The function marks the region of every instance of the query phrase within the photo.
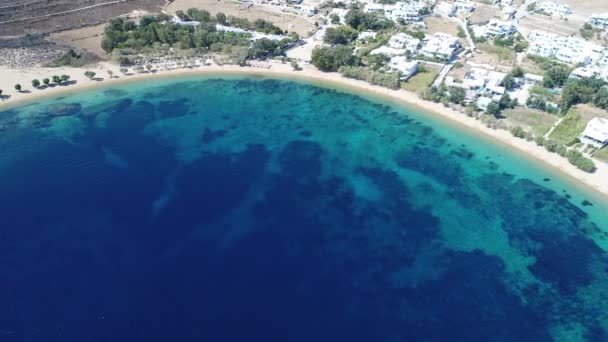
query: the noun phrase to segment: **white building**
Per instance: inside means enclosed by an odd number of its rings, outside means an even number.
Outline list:
[[[446,16],[451,16],[455,15],[457,11],[457,7],[452,3],[448,2],[440,2],[435,8],[435,13]]]
[[[366,4],[364,11],[370,13],[384,13],[385,17],[394,21],[398,21],[400,19],[407,21],[405,22],[421,21],[423,16],[419,15],[421,11],[428,7],[428,3],[421,1],[410,1],[406,2],[398,2],[395,4],[379,4],[370,2]]]
[[[576,64],[581,63],[586,65],[601,62],[606,53],[605,48],[596,44],[580,39],[572,37],[560,36],[555,34],[542,31],[532,31],[529,36],[530,44],[527,53],[544,57],[553,58],[569,64]]]
[[[174,24],[185,26],[190,26],[195,27],[201,24],[197,21],[185,21],[181,19],[177,16],[176,15],[171,17],[170,22]]]
[[[407,34],[403,33],[399,33],[392,36],[386,46],[382,46],[375,49],[370,54],[385,54],[389,56],[389,57],[405,55],[408,51],[412,55],[416,54],[420,45],[420,40],[412,37]]]
[[[388,45],[393,48],[403,48],[409,51],[412,55],[417,51],[420,45],[420,39],[415,38],[405,33],[397,33],[390,38]]]
[[[446,61],[453,57],[457,50],[461,48],[461,44],[457,38],[449,34],[438,32],[431,37],[424,45],[420,51],[420,53],[427,57],[440,59]]]
[[[302,15],[310,16],[314,16],[316,14],[317,10],[317,8],[313,6],[309,6],[300,4],[294,6],[295,9],[299,11],[297,12]]]
[[[275,41],[279,41],[283,39],[290,38],[286,36],[280,35],[267,34],[254,31],[250,31],[238,28],[216,24],[216,31],[222,31],[240,33],[244,33],[251,34],[252,37],[251,40],[254,41],[265,38],[271,40]]]
[[[600,118],[593,118],[587,125],[585,129],[581,134],[579,138],[583,143],[595,146],[600,148],[608,144],[608,119]]]
[[[388,66],[392,70],[401,72],[402,76],[401,75],[401,80],[405,81],[411,77],[417,72],[419,63],[416,61],[410,61],[404,56],[396,56],[392,57]]]
[[[517,27],[513,21],[503,21],[495,19],[491,19],[485,27],[484,34],[485,36],[496,37],[504,37],[509,36],[517,32]]]
[[[505,20],[509,20],[512,19],[517,12],[517,8],[513,6],[505,6],[502,10],[503,19]]]
[[[482,88],[485,84],[488,71],[484,69],[476,68],[472,68],[465,76],[463,80],[463,85],[470,89],[477,89]]]
[[[502,95],[507,90],[501,85],[506,75],[505,73],[487,70],[479,68],[472,68],[465,76],[463,80],[463,85],[469,89],[474,89],[483,94]]]
[[[402,56],[405,55],[406,51],[407,50],[403,49],[392,48],[388,46],[381,46],[371,51],[370,54],[374,55],[377,54],[382,54],[386,55],[390,57],[398,56]]]
[[[603,29],[608,30],[608,13],[605,13],[601,14],[594,14],[588,19],[587,23],[595,27]]]
[[[572,13],[570,6],[563,4],[559,4],[552,1],[545,1],[535,8],[551,16],[564,17]]]
[[[492,99],[487,97],[479,97],[476,103],[477,108],[481,110],[486,111],[488,106],[492,101]]]
[[[357,40],[361,41],[364,40],[375,39],[377,35],[377,33],[373,31],[371,31],[367,30],[369,31],[364,31],[358,34]]]
[[[476,3],[472,2],[459,1],[455,1],[454,4],[458,12],[469,13],[474,11],[476,7]]]

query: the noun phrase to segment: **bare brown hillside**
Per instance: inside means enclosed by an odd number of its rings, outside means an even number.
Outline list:
[[[0,36],[14,36],[26,34],[49,33],[74,28],[102,23],[113,17],[137,10],[142,10],[154,12],[160,11],[166,0],[0,0]]]

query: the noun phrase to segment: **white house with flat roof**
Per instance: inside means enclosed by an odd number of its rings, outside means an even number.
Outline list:
[[[562,36],[547,32],[535,30],[530,33],[529,37],[530,45],[527,52],[529,54],[556,59],[569,64],[576,64],[581,63],[586,65],[600,61],[605,53],[605,48],[599,45],[578,38]]]
[[[385,54],[391,57],[395,56],[404,55],[408,52],[412,55],[416,54],[420,45],[420,39],[415,38],[405,33],[399,33],[392,36],[386,46],[382,46],[375,49],[370,54]]]
[[[608,144],[608,119],[602,118],[593,118],[587,125],[585,129],[581,134],[579,138],[583,143],[601,148],[602,147]]]
[[[608,30],[608,13],[605,13],[601,14],[592,14],[590,18],[586,22],[597,28]]]
[[[505,73],[487,70],[480,68],[474,68],[467,72],[463,80],[463,86],[468,88],[477,90],[481,94],[485,94],[502,95],[506,91],[505,87],[501,85],[506,75]]]
[[[435,13],[447,16],[452,16],[456,14],[457,10],[457,8],[453,3],[449,2],[441,2],[435,6]]]
[[[454,4],[458,12],[469,13],[474,11],[476,7],[476,3],[472,2],[459,1],[455,1]]]
[[[420,45],[420,39],[415,38],[405,33],[398,33],[394,35],[389,39],[388,46],[395,48],[404,48],[409,51],[413,54],[417,51]]]
[[[418,61],[410,61],[404,56],[396,56],[392,57],[388,66],[392,70],[401,72],[401,80],[405,81],[411,77],[417,72],[419,64]]]
[[[429,7],[429,2],[423,1],[401,1],[394,4],[381,4],[369,2],[365,5],[364,11],[370,13],[384,13],[385,17],[394,21],[401,19],[407,22],[418,21],[422,21],[421,11]]]
[[[420,49],[420,53],[427,57],[436,58],[446,61],[452,58],[458,49],[462,47],[458,39],[458,38],[446,33],[438,32],[433,35],[429,40],[425,42],[424,46]]]
[[[569,5],[561,4],[551,1],[545,1],[535,8],[551,16],[564,17],[568,15],[573,13]]]
[[[492,99],[487,97],[479,97],[477,100],[476,104],[477,108],[481,110],[486,111],[488,106],[492,101]]]
[[[517,32],[517,27],[513,21],[504,21],[496,19],[491,19],[485,27],[484,34],[485,36],[496,37],[504,37],[509,36]]]

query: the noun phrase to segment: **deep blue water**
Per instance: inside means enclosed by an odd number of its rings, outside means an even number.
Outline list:
[[[608,341],[608,205],[530,162],[498,147],[404,109],[312,85],[274,80],[244,79],[177,79],[87,92],[0,112],[0,197],[2,224],[0,231],[0,341],[536,341]],[[590,199],[593,206],[581,206],[583,199]]]

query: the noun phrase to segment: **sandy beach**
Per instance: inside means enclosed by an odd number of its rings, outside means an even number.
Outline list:
[[[577,182],[581,183],[608,197],[608,164],[596,161],[597,171],[592,174],[581,171],[557,154],[549,152],[532,142],[516,138],[509,131],[489,129],[480,121],[437,103],[422,100],[414,93],[403,90],[393,90],[369,84],[365,82],[342,77],[336,73],[324,73],[311,66],[305,66],[299,71],[293,71],[289,64],[271,63],[271,68],[228,66],[204,66],[187,69],[182,68],[171,70],[137,74],[127,76],[120,74],[118,66],[108,63],[100,63],[95,66],[84,68],[31,68],[16,70],[0,67],[0,88],[6,97],[0,104],[0,110],[17,106],[27,101],[33,101],[42,97],[55,96],[101,86],[106,86],[123,82],[131,82],[153,77],[172,77],[180,75],[242,74],[308,81],[321,85],[381,98],[409,106],[413,106],[430,115],[438,115],[482,135],[480,136],[513,148],[559,171]],[[74,84],[63,86],[56,86],[45,89],[33,89],[30,80],[47,78],[63,74],[70,75]],[[90,80],[84,74],[86,70],[95,71],[99,80]],[[22,84],[22,92],[17,92],[13,86],[18,83]],[[106,70],[112,70],[114,77],[110,79]]]

